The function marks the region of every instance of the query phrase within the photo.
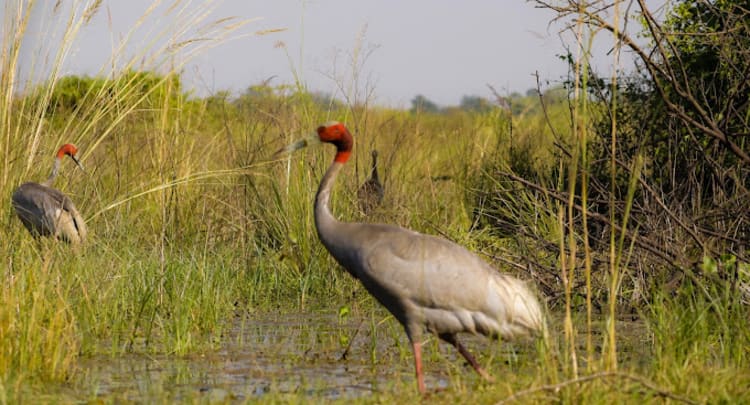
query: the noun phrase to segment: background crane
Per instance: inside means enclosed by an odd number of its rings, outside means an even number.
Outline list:
[[[42,183],[27,182],[18,187],[12,195],[12,204],[19,218],[30,233],[36,237],[41,236],[49,236],[60,237],[64,240],[73,244],[78,244],[86,240],[87,229],[83,219],[70,198],[51,186],[57,176],[62,159],[67,155],[83,170],[82,166],[76,157],[77,149],[73,144],[64,144],[58,151],[55,158],[52,171],[49,177]]]
[[[444,238],[419,233],[393,225],[340,222],[332,214],[329,207],[330,194],[337,177],[352,152],[354,140],[346,127],[339,122],[330,122],[318,128],[316,134],[282,149],[279,153],[289,153],[318,141],[332,144],[337,148],[334,160],[321,181],[316,197],[314,214],[316,227],[320,240],[335,260],[362,284],[403,325],[414,352],[416,378],[419,391],[425,393],[421,356],[422,330],[427,330],[455,347],[476,371],[487,380],[492,379],[458,340],[457,334],[464,332],[494,337],[511,338],[539,333],[545,328],[541,306],[532,292],[523,281],[500,273],[470,251]]]
[[[376,207],[381,204],[384,197],[384,188],[380,181],[377,166],[377,160],[378,154],[377,150],[372,150],[372,164],[369,178],[360,186],[357,193],[359,205],[362,212],[367,215]]]

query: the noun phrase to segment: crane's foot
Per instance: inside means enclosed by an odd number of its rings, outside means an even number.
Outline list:
[[[492,382],[496,380],[480,366],[476,360],[466,348],[460,343],[455,335],[446,334],[444,335],[439,335],[440,338],[454,346],[459,352],[467,361],[478,374],[487,381]]]
[[[475,369],[480,376],[487,381],[492,383],[495,382],[495,378],[484,370],[483,368],[479,367],[477,368],[475,368]]]
[[[421,395],[426,395],[426,388],[424,382],[424,378],[422,369],[421,354],[421,344],[418,342],[413,342],[412,344],[415,360],[415,372],[417,381],[418,389]]]

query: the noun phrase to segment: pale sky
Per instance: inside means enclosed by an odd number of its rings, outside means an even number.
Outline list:
[[[372,91],[375,103],[393,106],[408,106],[415,95],[421,94],[441,105],[457,105],[464,94],[492,98],[487,83],[503,94],[515,91],[523,92],[535,86],[534,72],[538,72],[542,80],[556,82],[566,75],[567,67],[557,56],[565,52],[559,33],[561,25],[548,25],[552,14],[522,0],[226,0],[215,2],[209,20],[227,17],[255,19],[240,30],[239,35],[283,27],[286,31],[262,35],[247,35],[224,42],[192,59],[183,70],[183,83],[203,96],[222,89],[236,93],[272,77],[271,85],[294,83],[294,69],[310,90],[340,95],[338,83],[348,87],[350,80],[349,58],[359,43],[367,57],[360,70],[359,92]],[[114,44],[124,37],[153,2],[148,0],[104,0],[102,8],[81,31],[64,64],[62,74],[96,74],[106,65]],[[179,26],[178,12],[158,12],[146,21],[128,41],[130,52],[135,52],[161,29]],[[25,44],[33,46],[34,41],[52,41],[50,18],[39,14],[31,24],[33,33]],[[594,57],[594,64],[608,74],[613,61],[604,53],[612,46],[611,38],[603,36],[598,47],[604,51]],[[208,10],[206,2],[186,0],[183,12]],[[165,11],[172,2],[164,2]]]

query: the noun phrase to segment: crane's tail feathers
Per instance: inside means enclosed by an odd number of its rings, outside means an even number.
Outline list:
[[[80,219],[80,215],[76,212],[72,214],[67,211],[61,211],[58,216],[56,226],[56,237],[62,237],[62,239],[72,244],[79,244],[83,242],[85,237],[86,231],[85,225],[81,228],[79,223],[76,222],[76,218]]]

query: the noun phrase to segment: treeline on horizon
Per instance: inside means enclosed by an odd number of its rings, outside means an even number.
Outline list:
[[[26,97],[37,99],[46,92],[51,92],[47,112],[58,112],[73,111],[101,92],[109,92],[117,86],[127,82],[138,83],[138,94],[147,95],[146,99],[158,100],[161,95],[159,87],[165,85],[165,80],[169,80],[169,86],[183,99],[196,101],[200,100],[213,101],[220,99],[236,104],[258,99],[289,96],[293,92],[300,92],[321,108],[334,109],[342,109],[347,107],[346,102],[324,92],[301,90],[294,86],[286,85],[272,86],[267,83],[251,85],[238,94],[228,90],[221,90],[204,97],[195,96],[193,91],[186,91],[179,75],[170,74],[168,78],[156,72],[130,70],[113,79],[102,76],[78,75],[65,75],[56,80],[52,86],[48,83],[34,86],[29,90],[24,92]],[[415,95],[410,102],[409,111],[415,113],[447,114],[458,111],[483,113],[498,108],[505,110],[515,116],[539,112],[540,89],[529,88],[524,94],[512,92],[507,95],[500,95],[491,88],[492,98],[475,95],[463,95],[458,105],[442,106],[421,94]],[[542,91],[541,97],[547,104],[567,102],[568,96],[565,86],[561,84]]]

